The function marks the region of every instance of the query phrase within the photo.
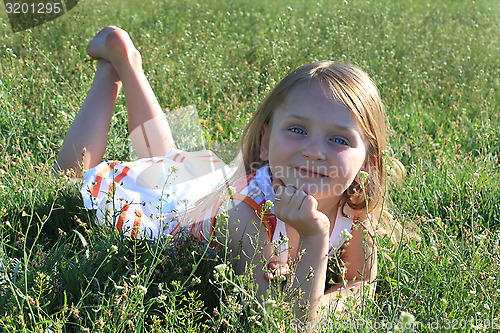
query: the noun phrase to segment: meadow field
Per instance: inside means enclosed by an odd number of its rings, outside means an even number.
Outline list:
[[[26,31],[12,33],[5,12],[0,17],[0,331],[11,332],[150,332],[297,332],[300,327],[291,314],[291,299],[284,293],[271,302],[256,298],[250,276],[235,276],[231,270],[219,270],[226,263],[224,251],[209,255],[205,245],[188,238],[178,245],[128,240],[116,231],[94,225],[92,212],[84,210],[78,186],[69,176],[50,172],[64,136],[83,101],[95,71],[95,62],[84,53],[87,43],[104,25],[117,25],[128,31],[142,55],[145,71],[165,112],[194,104],[202,124],[204,138],[210,147],[234,147],[247,121],[269,90],[292,69],[309,62],[326,59],[350,62],[364,69],[376,82],[387,110],[389,129],[389,154],[400,160],[407,170],[403,183],[389,186],[393,216],[404,225],[413,225],[414,236],[394,246],[386,237],[380,237],[379,272],[375,297],[344,313],[332,313],[317,329],[330,332],[397,331],[498,331],[500,327],[500,3],[496,0],[405,0],[287,0],[221,1],[159,0],[82,0],[72,11],[57,19]],[[106,159],[130,160],[133,156],[127,134],[125,102],[121,94],[113,118]]]

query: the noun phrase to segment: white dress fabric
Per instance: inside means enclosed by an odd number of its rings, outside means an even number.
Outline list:
[[[85,172],[81,193],[83,197],[84,204],[87,209],[96,210],[96,219],[98,223],[113,226],[131,238],[138,238],[157,239],[163,235],[172,234],[177,231],[181,225],[182,213],[193,207],[198,200],[213,192],[229,178],[233,171],[209,149],[195,152],[189,152],[173,149],[164,156],[140,159],[132,162],[121,162],[113,161],[103,162]],[[209,239],[211,230],[210,219],[190,225],[190,232],[201,238]]]

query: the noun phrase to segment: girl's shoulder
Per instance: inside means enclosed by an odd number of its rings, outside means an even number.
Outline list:
[[[274,199],[274,191],[272,187],[269,167],[266,165],[257,170],[251,171],[240,177],[232,184],[233,190],[232,188],[231,198],[247,203],[251,207],[258,211],[262,210],[262,206],[268,201],[272,202]]]
[[[269,168],[267,165],[247,173],[241,176],[234,181],[231,186],[229,199],[226,204],[220,206],[219,212],[226,212],[230,214],[231,219],[251,221],[252,220],[262,222],[266,228],[270,237],[272,235],[276,226],[276,218],[272,206],[274,199],[274,191],[272,188]]]

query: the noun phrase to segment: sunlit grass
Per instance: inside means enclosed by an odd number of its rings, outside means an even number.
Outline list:
[[[269,307],[267,316],[242,301],[246,296],[232,289],[224,290],[211,271],[218,262],[205,258],[191,275],[203,251],[203,246],[193,241],[158,255],[158,249],[146,243],[135,243],[92,224],[92,215],[82,209],[77,186],[51,175],[51,167],[65,134],[90,85],[95,67],[85,53],[85,45],[103,25],[119,25],[127,30],[143,55],[144,68],[163,108],[171,110],[195,104],[207,140],[234,146],[247,120],[270,89],[293,68],[312,61],[328,59],[352,62],[371,74],[381,92],[388,113],[390,151],[408,170],[404,184],[391,192],[396,219],[418,225],[421,240],[395,247],[383,239],[376,299],[344,315],[331,314],[330,329],[360,331],[353,323],[358,319],[368,331],[373,323],[398,323],[402,312],[411,313],[424,331],[447,328],[468,331],[500,325],[500,311],[497,305],[500,293],[500,194],[499,163],[500,41],[499,37],[500,7],[496,1],[309,1],[111,1],[82,1],[73,11],[57,20],[21,33],[11,34],[3,16],[0,54],[0,326],[9,331],[83,330],[98,331],[149,329],[207,330],[211,327],[238,331],[292,330],[288,306]],[[107,159],[130,159],[124,96],[120,96],[111,129]],[[236,282],[247,287],[247,279]]]

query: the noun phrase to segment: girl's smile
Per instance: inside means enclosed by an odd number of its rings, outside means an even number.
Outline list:
[[[297,167],[296,170],[298,170],[299,176],[303,177],[304,178],[324,178],[328,177],[328,176],[320,171],[311,170],[303,167]]]
[[[366,158],[366,147],[364,135],[352,113],[328,91],[326,87],[316,80],[312,80],[298,84],[292,88],[281,105],[276,109],[270,124],[265,127],[261,149],[268,154],[270,169],[274,177],[281,179],[285,185],[301,189],[318,200],[329,198],[339,198],[349,186],[363,166]]]

